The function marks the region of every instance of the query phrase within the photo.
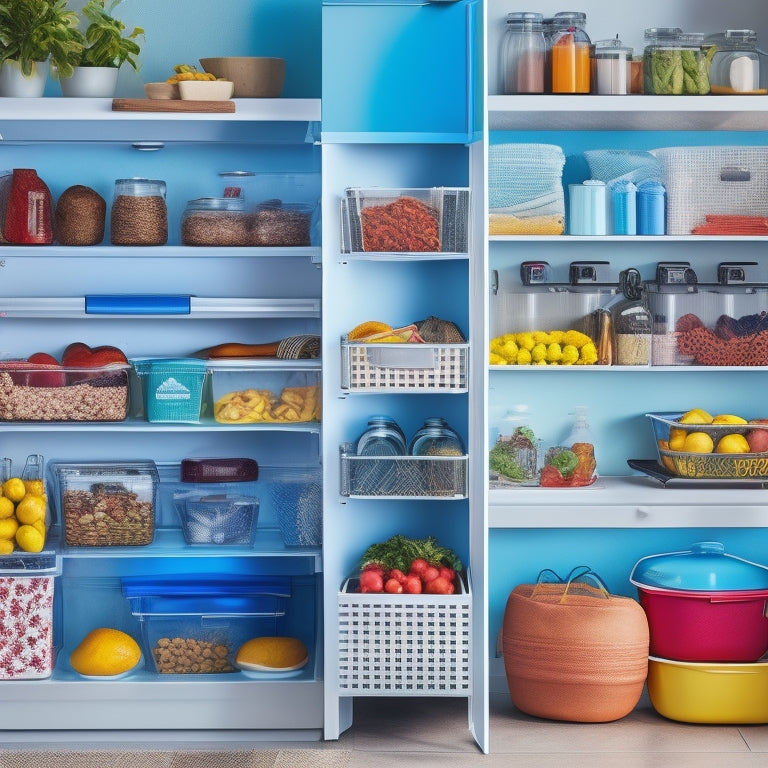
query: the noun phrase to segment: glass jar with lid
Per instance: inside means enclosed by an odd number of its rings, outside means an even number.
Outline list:
[[[181,244],[191,246],[249,246],[251,242],[251,225],[252,215],[246,211],[244,197],[225,197],[223,198],[201,198],[189,201],[182,216],[181,231]]]
[[[619,365],[639,365],[643,366],[651,364],[651,349],[653,322],[638,269],[631,268],[621,272],[619,276],[620,299],[609,307],[612,320],[614,358],[612,362]]]
[[[392,417],[385,415],[375,415],[368,418],[368,428],[357,438],[355,450],[357,456],[394,456],[406,454],[406,439],[402,430]]]
[[[663,95],[705,95],[709,93],[709,57],[705,49],[703,33],[684,33],[680,28],[652,28],[645,30],[645,44],[643,60],[644,92],[648,94]]]
[[[438,417],[426,418],[423,425],[413,436],[408,447],[408,453],[414,456],[461,456],[465,453],[463,441],[456,431],[452,428],[444,418]]]
[[[584,28],[586,24],[586,14],[581,12],[560,12],[553,15],[551,51],[552,93],[590,93],[591,79],[591,71],[590,55],[591,41]]]
[[[624,95],[629,92],[628,79],[628,63],[632,57],[632,49],[623,45],[619,38],[596,41],[593,48],[592,87],[592,93],[601,94]]]
[[[111,214],[110,231],[111,243],[115,245],[143,245],[152,246],[166,244],[168,237],[168,216],[166,202],[166,186],[164,181],[136,177],[116,180]]]
[[[709,77],[711,92],[717,94],[760,93],[767,93],[767,90],[760,90],[760,63],[756,47],[757,37],[755,30],[743,29],[739,30],[730,30],[707,36],[705,44],[713,46]]]
[[[544,93],[544,68],[546,45],[543,28],[543,14],[530,12],[513,12],[506,15],[506,28],[502,48],[501,70],[503,74],[503,92],[507,94]]]

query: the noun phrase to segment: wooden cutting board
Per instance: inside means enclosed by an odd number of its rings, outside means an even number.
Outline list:
[[[112,110],[124,112],[169,112],[226,113],[235,113],[235,104],[232,100],[218,101],[184,100],[180,99],[116,98],[112,100]]]

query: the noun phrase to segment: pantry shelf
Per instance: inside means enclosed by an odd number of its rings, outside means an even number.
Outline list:
[[[106,259],[113,261],[123,258],[138,259],[182,259],[186,261],[191,258],[209,259],[214,255],[218,260],[229,259],[253,259],[270,258],[283,260],[287,258],[308,259],[315,264],[321,261],[321,250],[320,246],[292,247],[198,247],[168,245],[139,247],[100,245],[76,248],[56,245],[46,246],[16,246],[4,244],[0,246],[0,259],[14,258],[65,257],[69,259]]]

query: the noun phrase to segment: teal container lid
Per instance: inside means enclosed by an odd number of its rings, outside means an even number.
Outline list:
[[[768,568],[726,553],[723,543],[712,541],[694,543],[690,550],[646,557],[636,562],[629,579],[636,586],[642,588],[696,592],[768,590]]]

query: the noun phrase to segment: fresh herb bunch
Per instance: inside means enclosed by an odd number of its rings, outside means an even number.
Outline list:
[[[140,67],[136,58],[141,50],[135,39],[144,35],[144,28],[134,27],[132,31],[126,34],[126,25],[111,14],[122,0],[89,0],[82,10],[83,17],[89,22],[83,38],[84,48],[79,62],[80,66],[119,68],[126,61],[135,71]]]
[[[462,570],[463,566],[459,557],[450,549],[439,544],[435,538],[431,536],[425,539],[414,539],[398,534],[385,541],[371,545],[365,551],[361,559],[360,566],[362,570],[367,565],[373,563],[381,565],[387,570],[396,569],[407,573],[412,562],[419,558],[425,560],[428,564],[437,566],[445,565],[457,571]]]

